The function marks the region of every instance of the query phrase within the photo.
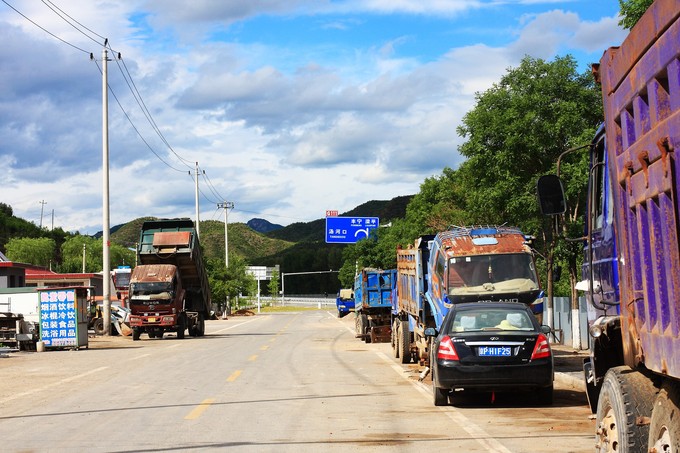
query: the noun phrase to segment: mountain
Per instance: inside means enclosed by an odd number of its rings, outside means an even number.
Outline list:
[[[349,211],[341,214],[341,216],[364,217],[379,217],[381,224],[385,224],[391,220],[405,217],[406,207],[412,198],[412,195],[396,197],[390,200],[375,200],[369,201],[358,206]],[[325,219],[319,219],[311,222],[300,222],[294,223],[282,228],[267,233],[268,237],[294,242],[325,242]]]
[[[264,234],[283,228],[283,225],[274,224],[264,219],[258,218],[253,218],[246,223],[246,225],[255,231]]]

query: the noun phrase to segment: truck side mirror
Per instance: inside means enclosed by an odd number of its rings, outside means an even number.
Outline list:
[[[540,177],[537,183],[537,188],[540,210],[543,215],[555,215],[564,214],[566,210],[566,203],[562,181],[555,175],[545,175]]]

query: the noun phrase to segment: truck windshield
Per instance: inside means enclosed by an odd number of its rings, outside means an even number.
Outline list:
[[[538,281],[532,257],[528,254],[522,253],[510,254],[485,255],[454,257],[450,259],[448,274],[448,295],[466,294],[471,292],[498,293],[533,291],[539,289]]]
[[[151,295],[163,293],[172,293],[173,290],[172,283],[168,282],[141,282],[137,283],[131,284],[130,289],[133,297],[138,296]]]

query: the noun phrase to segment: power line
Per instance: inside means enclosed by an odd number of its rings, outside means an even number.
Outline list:
[[[28,21],[45,32],[51,36],[68,45],[80,51],[89,55],[92,55],[92,52],[87,51],[63,39],[41,26],[31,19],[29,18],[7,2],[6,0],[0,0],[5,4]]]
[[[93,32],[72,18],[62,10],[48,0],[42,0],[42,3],[46,5],[50,9],[58,16],[67,23],[80,33],[89,39],[100,45],[101,43],[84,32],[70,21],[65,18],[64,15],[82,27],[93,33],[98,36],[104,40],[107,39]]]
[[[159,155],[144,138],[136,126],[123,107],[115,93],[112,89],[110,85],[107,84],[107,86],[119,107],[135,131],[140,138],[152,153],[162,162],[167,166],[172,169],[179,172],[184,172],[184,170],[178,169],[174,167],[160,157]],[[98,63],[94,60],[101,74],[102,70]]]

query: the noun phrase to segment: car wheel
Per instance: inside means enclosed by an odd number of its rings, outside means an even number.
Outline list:
[[[601,389],[598,403],[596,423],[596,449],[597,453],[630,452],[644,451],[648,442],[649,424],[638,424],[637,421],[650,417],[656,390],[651,381],[645,375],[626,366],[620,366],[611,369],[606,373]]]
[[[651,418],[648,446],[648,451],[665,452],[680,452],[680,424],[677,418],[680,413],[680,389],[677,385],[673,388],[672,384],[667,384],[659,392],[655,400]]]
[[[449,397],[450,389],[445,389],[439,388],[437,385],[437,381],[435,371],[434,373],[435,368],[433,366],[432,371],[432,376],[433,398],[433,402],[435,406],[445,406],[449,404]]]
[[[535,394],[536,402],[540,405],[546,405],[544,406],[552,405],[553,401],[554,389],[552,384],[548,387],[539,388]]]

